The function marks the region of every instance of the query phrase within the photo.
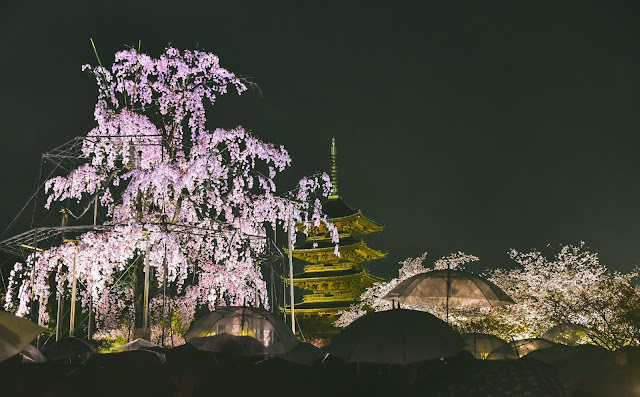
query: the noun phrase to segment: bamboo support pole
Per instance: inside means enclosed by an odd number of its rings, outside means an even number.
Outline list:
[[[294,295],[293,274],[293,269],[292,252],[293,248],[292,237],[292,228],[293,228],[291,215],[289,217],[288,234],[288,255],[289,267],[290,297],[291,319],[291,327],[294,334],[296,330],[295,323]]]
[[[149,258],[149,254],[150,250],[149,241],[147,241],[146,253],[145,258],[145,266],[144,270],[145,272],[144,291],[143,312],[143,339],[150,340],[149,329],[149,295],[150,277]]]
[[[71,298],[70,315],[70,321],[69,336],[74,336],[75,326],[76,303],[77,285],[76,269],[77,245],[76,246],[76,252],[74,253],[73,264],[73,273]]]

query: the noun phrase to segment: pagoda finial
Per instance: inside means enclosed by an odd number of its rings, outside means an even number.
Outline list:
[[[331,175],[331,183],[332,185],[331,194],[328,199],[334,199],[339,197],[338,193],[337,172],[337,150],[335,142],[335,138],[332,138],[331,155],[332,160]]]

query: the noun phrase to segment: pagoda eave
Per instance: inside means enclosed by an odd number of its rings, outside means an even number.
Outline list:
[[[339,256],[335,254],[335,247],[329,247],[302,249],[293,249],[292,256],[298,259],[313,263],[328,263],[347,262],[357,264],[371,261],[385,257],[387,253],[373,249],[367,246],[365,242],[361,241],[355,244],[344,246],[338,245]]]
[[[348,215],[343,217],[331,218],[327,220],[334,224],[340,234],[361,235],[365,235],[383,230],[384,226],[366,217],[359,211],[354,214]],[[315,236],[310,238],[310,240],[317,240],[330,238],[328,227],[323,223],[321,223],[317,226],[310,226],[307,232],[309,236]],[[295,228],[300,231],[304,231],[305,227],[302,223],[298,223]]]
[[[351,279],[356,279],[361,278],[373,282],[380,282],[387,281],[386,279],[375,276],[365,269],[355,273],[347,275],[331,275],[331,272],[326,272],[329,273],[325,276],[320,275],[312,277],[304,277],[305,273],[301,273],[294,276],[293,281],[294,286],[298,286],[298,284],[303,284],[307,282],[318,282],[322,281],[326,282]],[[289,284],[289,279],[285,279],[285,283]]]
[[[345,310],[349,310],[349,305],[343,307],[331,308],[321,308],[305,309],[295,308],[295,313],[297,316],[306,314],[313,315],[335,315],[338,311]],[[289,315],[292,313],[290,307],[285,308],[285,312]]]

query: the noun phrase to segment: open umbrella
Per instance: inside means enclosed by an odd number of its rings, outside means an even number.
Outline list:
[[[327,351],[341,359],[350,362],[398,364],[407,364],[420,361],[455,356],[463,350],[464,342],[458,333],[452,329],[449,325],[431,314],[425,312],[401,309],[370,313],[356,320],[334,337]]]
[[[145,350],[163,349],[159,345],[141,338],[138,338],[120,346],[113,350],[119,351],[140,350],[140,349]]]
[[[21,352],[21,350],[41,333],[44,332],[45,329],[26,319],[19,317],[7,312],[0,311],[0,362],[5,360]]]
[[[519,359],[530,353],[539,349],[549,348],[555,345],[555,343],[546,339],[540,338],[531,338],[529,339],[515,340],[497,348],[487,356],[486,360],[515,359]]]
[[[559,344],[551,347],[534,351],[526,355],[522,360],[538,360],[552,365],[557,368],[557,372],[558,376],[567,387],[572,387],[581,379],[601,372],[612,366],[616,363],[616,357],[614,353],[598,346],[587,344],[572,346]]]
[[[326,353],[320,349],[309,343],[304,342],[300,342],[298,345],[285,354],[279,355],[279,357],[290,362],[303,365],[310,367],[317,363],[325,357]]]
[[[488,334],[478,333],[464,333],[460,335],[466,343],[465,350],[471,352],[476,359],[486,359],[489,354],[497,348],[507,344],[507,342],[496,336]]]
[[[186,341],[195,346],[204,350],[217,351],[218,346],[226,345],[209,339],[221,334],[226,334],[237,337],[249,337],[257,341],[262,347],[262,354],[271,355],[286,353],[296,346],[299,342],[289,327],[282,319],[263,309],[245,306],[237,307],[221,307],[197,320],[191,325],[185,336]],[[244,342],[234,340],[244,346],[250,343],[245,338]],[[256,349],[249,349],[250,352]]]
[[[569,323],[561,323],[551,328],[544,333],[542,337],[550,340],[556,343],[560,343],[566,345],[575,345],[581,343],[588,343],[592,341],[590,336],[594,332],[587,327],[579,324]]]
[[[384,296],[385,300],[414,305],[439,306],[446,306],[448,319],[448,307],[493,307],[516,303],[508,295],[493,283],[479,276],[463,271],[448,269],[442,269],[418,274],[401,282]]]
[[[165,354],[166,350],[160,346],[154,343],[141,338],[133,340],[114,349],[114,351],[119,352],[132,351],[136,350],[151,351],[155,353],[163,364],[166,362],[166,358]]]
[[[20,353],[21,357],[21,362],[26,363],[42,363],[46,362],[46,358],[41,351],[32,345],[28,344],[23,349]]]
[[[265,354],[265,346],[258,340],[250,336],[238,336],[225,333],[221,333],[213,336],[201,337],[194,337],[189,340],[190,344],[201,350],[220,353],[237,356],[256,356]]]
[[[70,373],[53,386],[47,395],[65,397],[87,396],[98,397],[116,396],[120,397],[135,396],[151,396],[166,397],[175,396],[175,389],[169,371],[154,352],[145,350],[130,350],[118,353],[94,354],[74,371]]]
[[[640,389],[640,347],[636,346],[625,346],[612,353],[615,358],[615,363],[606,367],[590,373],[586,373],[582,378],[575,381],[570,388],[576,392],[575,396],[604,397],[638,397]]]
[[[49,346],[45,346],[43,352],[48,361],[80,362],[84,362],[93,354],[96,347],[94,343],[85,339],[71,336],[72,337],[65,337]]]

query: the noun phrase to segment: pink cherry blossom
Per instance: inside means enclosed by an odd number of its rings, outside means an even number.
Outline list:
[[[29,313],[32,300],[39,301],[42,313],[53,293],[67,291],[74,274],[82,284],[79,299],[85,308],[93,301],[100,326],[106,331],[118,329],[122,319],[132,314],[132,290],[125,277],[137,259],[147,253],[152,276],[161,283],[166,276],[171,294],[165,301],[165,308],[183,324],[189,324],[196,308],[202,305],[212,308],[217,304],[259,304],[269,307],[266,285],[261,275],[260,259],[268,245],[267,227],[287,229],[289,221],[318,224],[323,221],[333,233],[334,243],[338,241],[337,229],[322,214],[322,207],[316,193],[326,196],[332,186],[326,174],[301,179],[293,198],[280,196],[274,178],[292,163],[285,147],[264,142],[242,127],[210,130],[206,125],[205,110],[232,87],[240,94],[247,89],[239,77],[221,67],[217,55],[199,51],[182,51],[169,47],[158,59],[130,50],[118,52],[111,68],[82,66],[94,75],[98,84],[98,98],[94,113],[96,125],[84,138],[82,150],[84,162],[67,175],[50,179],[45,186],[48,209],[68,199],[85,204],[97,197],[108,218],[102,229],[85,233],[74,242],[69,242],[32,255],[25,263],[17,263],[11,274],[6,307],[22,315]],[[152,318],[159,319],[158,294],[152,297]],[[49,284],[53,274],[56,286]]]

